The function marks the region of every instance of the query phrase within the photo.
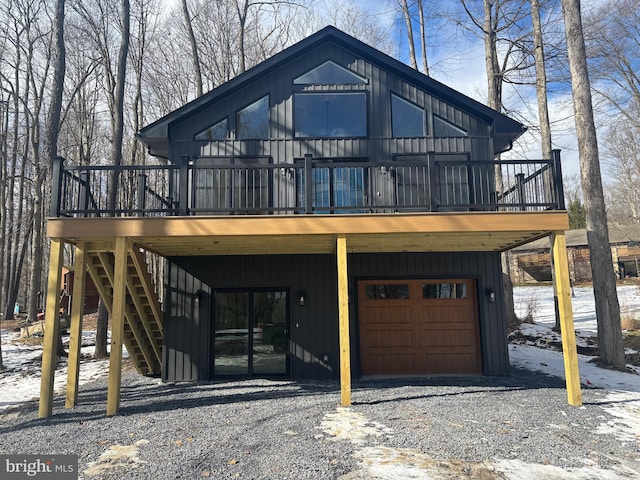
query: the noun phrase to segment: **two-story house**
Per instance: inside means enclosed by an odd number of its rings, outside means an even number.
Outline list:
[[[142,129],[137,137],[158,161],[156,165],[109,167],[68,166],[55,158],[53,202],[48,227],[52,248],[48,299],[53,303],[64,243],[75,246],[75,277],[90,274],[111,312],[113,333],[107,413],[115,414],[119,404],[122,343],[141,373],[161,376],[164,381],[199,381],[233,377],[340,378],[343,404],[350,404],[351,375],[505,375],[509,373],[500,253],[515,246],[553,234],[560,290],[567,279],[563,232],[569,226],[563,200],[559,153],[551,160],[496,161],[525,130],[521,124],[465,96],[332,27],[327,27]],[[77,396],[77,356],[81,308],[73,309],[67,406],[74,406]],[[48,339],[43,372],[41,415],[51,415],[51,396],[53,340]],[[148,253],[164,258],[164,297],[161,305],[144,261]],[[570,299],[562,295],[561,306],[567,325],[571,323]],[[55,316],[47,303],[48,335],[55,335]],[[579,402],[579,384],[573,380],[569,402]]]

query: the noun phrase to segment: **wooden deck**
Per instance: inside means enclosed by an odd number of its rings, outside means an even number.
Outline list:
[[[347,239],[347,253],[434,251],[503,251],[568,228],[568,214],[564,211],[542,212],[482,212],[326,215],[258,216],[159,217],[147,218],[124,217],[120,218],[53,218],[48,220],[48,236],[72,244],[83,240],[88,251],[115,251],[115,238],[124,237],[145,250],[164,256],[198,255],[328,253],[335,252],[337,236],[342,235]]]

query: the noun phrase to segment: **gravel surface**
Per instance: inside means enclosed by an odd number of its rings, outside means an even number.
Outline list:
[[[0,451],[4,454],[78,454],[80,478],[129,479],[195,479],[199,478],[286,479],[431,478],[513,478],[494,468],[494,462],[517,461],[566,469],[590,467],[594,472],[610,471],[614,478],[633,478],[640,465],[640,446],[638,440],[623,441],[613,433],[596,433],[614,418],[608,412],[607,390],[583,389],[584,407],[568,407],[562,380],[516,369],[510,377],[402,378],[353,381],[352,408],[339,409],[340,394],[338,382],[250,380],[196,384],[168,384],[130,372],[123,372],[120,414],[106,418],[106,378],[82,386],[77,409],[64,410],[64,398],[56,398],[53,417],[38,420],[34,403],[0,416]],[[430,468],[438,468],[442,476],[419,476]]]

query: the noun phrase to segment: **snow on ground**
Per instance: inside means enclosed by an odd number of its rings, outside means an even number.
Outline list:
[[[532,311],[534,323],[552,328],[555,324],[554,298],[552,286],[519,286],[514,288],[514,299],[515,311],[519,318],[527,317],[528,310]],[[597,324],[593,291],[592,287],[586,286],[577,286],[572,288],[572,303],[575,328],[577,332],[590,333],[594,335],[597,333]],[[640,287],[636,285],[619,285],[617,289],[620,307],[622,316],[631,318],[640,319]]]
[[[30,346],[19,342],[20,333],[7,330],[1,330],[3,362],[6,370],[0,374],[0,413],[4,410],[18,406],[25,402],[38,399],[40,395],[42,346],[38,345]],[[83,384],[106,375],[108,371],[109,359],[88,360],[94,353],[95,332],[87,331],[83,333],[81,353],[82,357],[79,382]],[[54,394],[63,394],[66,388],[67,370],[66,359],[63,359],[55,372],[54,383]],[[63,342],[68,343],[69,337],[63,337]]]

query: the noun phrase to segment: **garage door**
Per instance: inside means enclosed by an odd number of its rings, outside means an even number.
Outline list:
[[[363,375],[378,374],[477,374],[482,372],[479,342],[479,326],[477,310],[477,299],[475,281],[470,279],[432,280],[412,280],[358,281],[358,295],[361,371]]]

